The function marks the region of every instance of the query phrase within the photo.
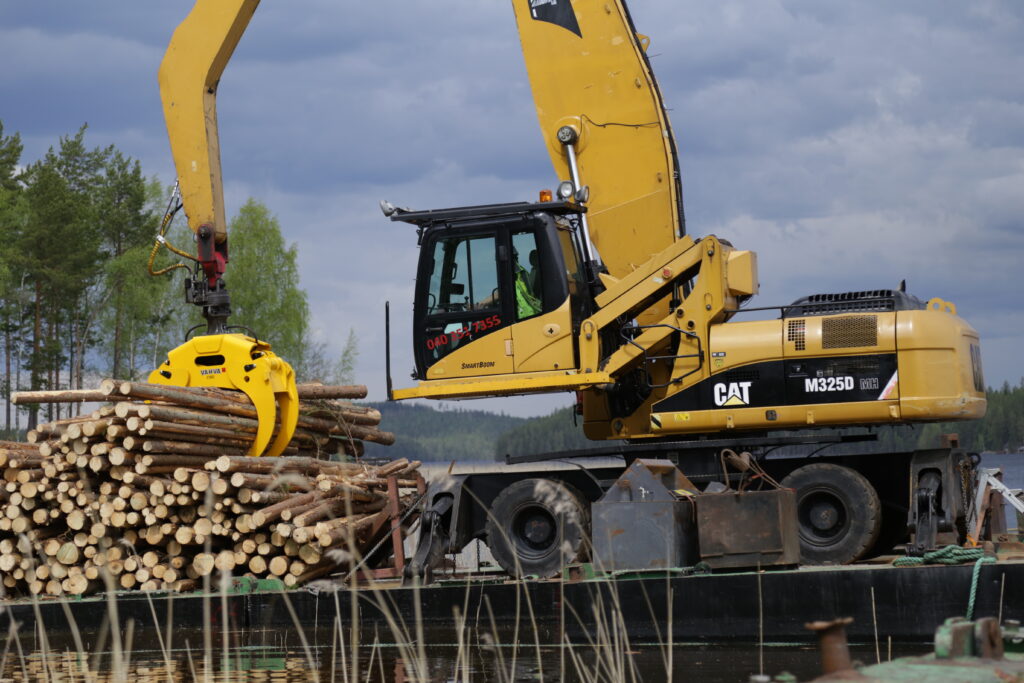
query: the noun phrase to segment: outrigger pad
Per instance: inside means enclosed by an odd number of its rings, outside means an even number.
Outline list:
[[[245,393],[253,403],[258,419],[257,434],[247,455],[254,456],[278,456],[284,451],[293,436],[298,420],[298,400],[294,371],[288,363],[272,352],[269,344],[241,334],[198,335],[168,353],[168,360],[159,368],[150,374],[148,381],[157,384],[188,387],[211,387],[235,390]]]

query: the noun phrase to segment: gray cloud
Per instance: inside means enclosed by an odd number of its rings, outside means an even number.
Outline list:
[[[918,296],[949,298],[982,334],[987,376],[992,384],[1024,377],[1020,348],[1024,317],[1017,274],[1024,259],[1024,81],[1024,5],[1009,0],[828,3],[812,0],[754,2],[735,0],[632,0],[636,28],[652,37],[650,52],[679,139],[690,232],[715,233],[759,252],[762,292],[758,305],[781,304],[811,292],[893,286],[904,277]],[[375,208],[379,198],[419,207],[527,199],[555,183],[539,133],[509,3],[380,0],[371,3],[309,0],[261,5],[221,84],[219,106],[228,210],[255,195],[278,215],[289,239],[299,243],[301,268],[318,328],[336,353],[353,326],[364,344],[359,373],[382,396],[383,300],[393,302],[395,375],[400,384],[411,361],[408,337],[416,248],[412,229],[387,222]],[[23,132],[28,160],[88,120],[92,144],[114,143],[168,181],[172,175],[154,75],[168,35],[193,3],[98,0],[63,4],[57,13],[43,3],[9,3],[0,10],[0,59],[20,67],[0,74],[4,127]],[[543,412],[567,398],[485,404],[518,412]]]

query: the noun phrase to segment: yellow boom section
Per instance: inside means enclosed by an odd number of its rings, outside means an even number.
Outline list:
[[[216,109],[216,91],[222,73],[258,5],[260,0],[198,0],[190,13],[174,32],[159,71],[159,83],[167,127],[184,206],[190,228],[196,233],[201,225],[212,225],[216,242],[223,242],[227,236],[222,184]]]
[[[573,126],[579,137],[576,148],[581,184],[591,187],[587,213],[592,241],[613,278],[622,278],[671,244],[682,232],[681,201],[674,144],[661,96],[645,55],[649,39],[635,33],[628,11],[619,0],[513,0],[522,48],[544,139],[559,179],[570,179],[568,154],[556,135],[562,126]]]

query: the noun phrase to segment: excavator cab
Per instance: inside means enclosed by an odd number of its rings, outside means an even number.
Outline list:
[[[585,280],[577,227],[582,208],[569,203],[546,202],[537,204],[517,203],[420,212],[396,210],[391,219],[416,224],[420,232],[420,252],[414,308],[414,353],[418,380],[480,377],[574,368],[577,354],[574,332],[586,314]]]

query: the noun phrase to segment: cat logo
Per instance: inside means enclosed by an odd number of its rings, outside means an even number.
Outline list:
[[[716,383],[713,388],[715,404],[720,407],[727,406],[745,406],[750,404],[750,397],[749,393],[752,382],[747,381],[744,382]]]

